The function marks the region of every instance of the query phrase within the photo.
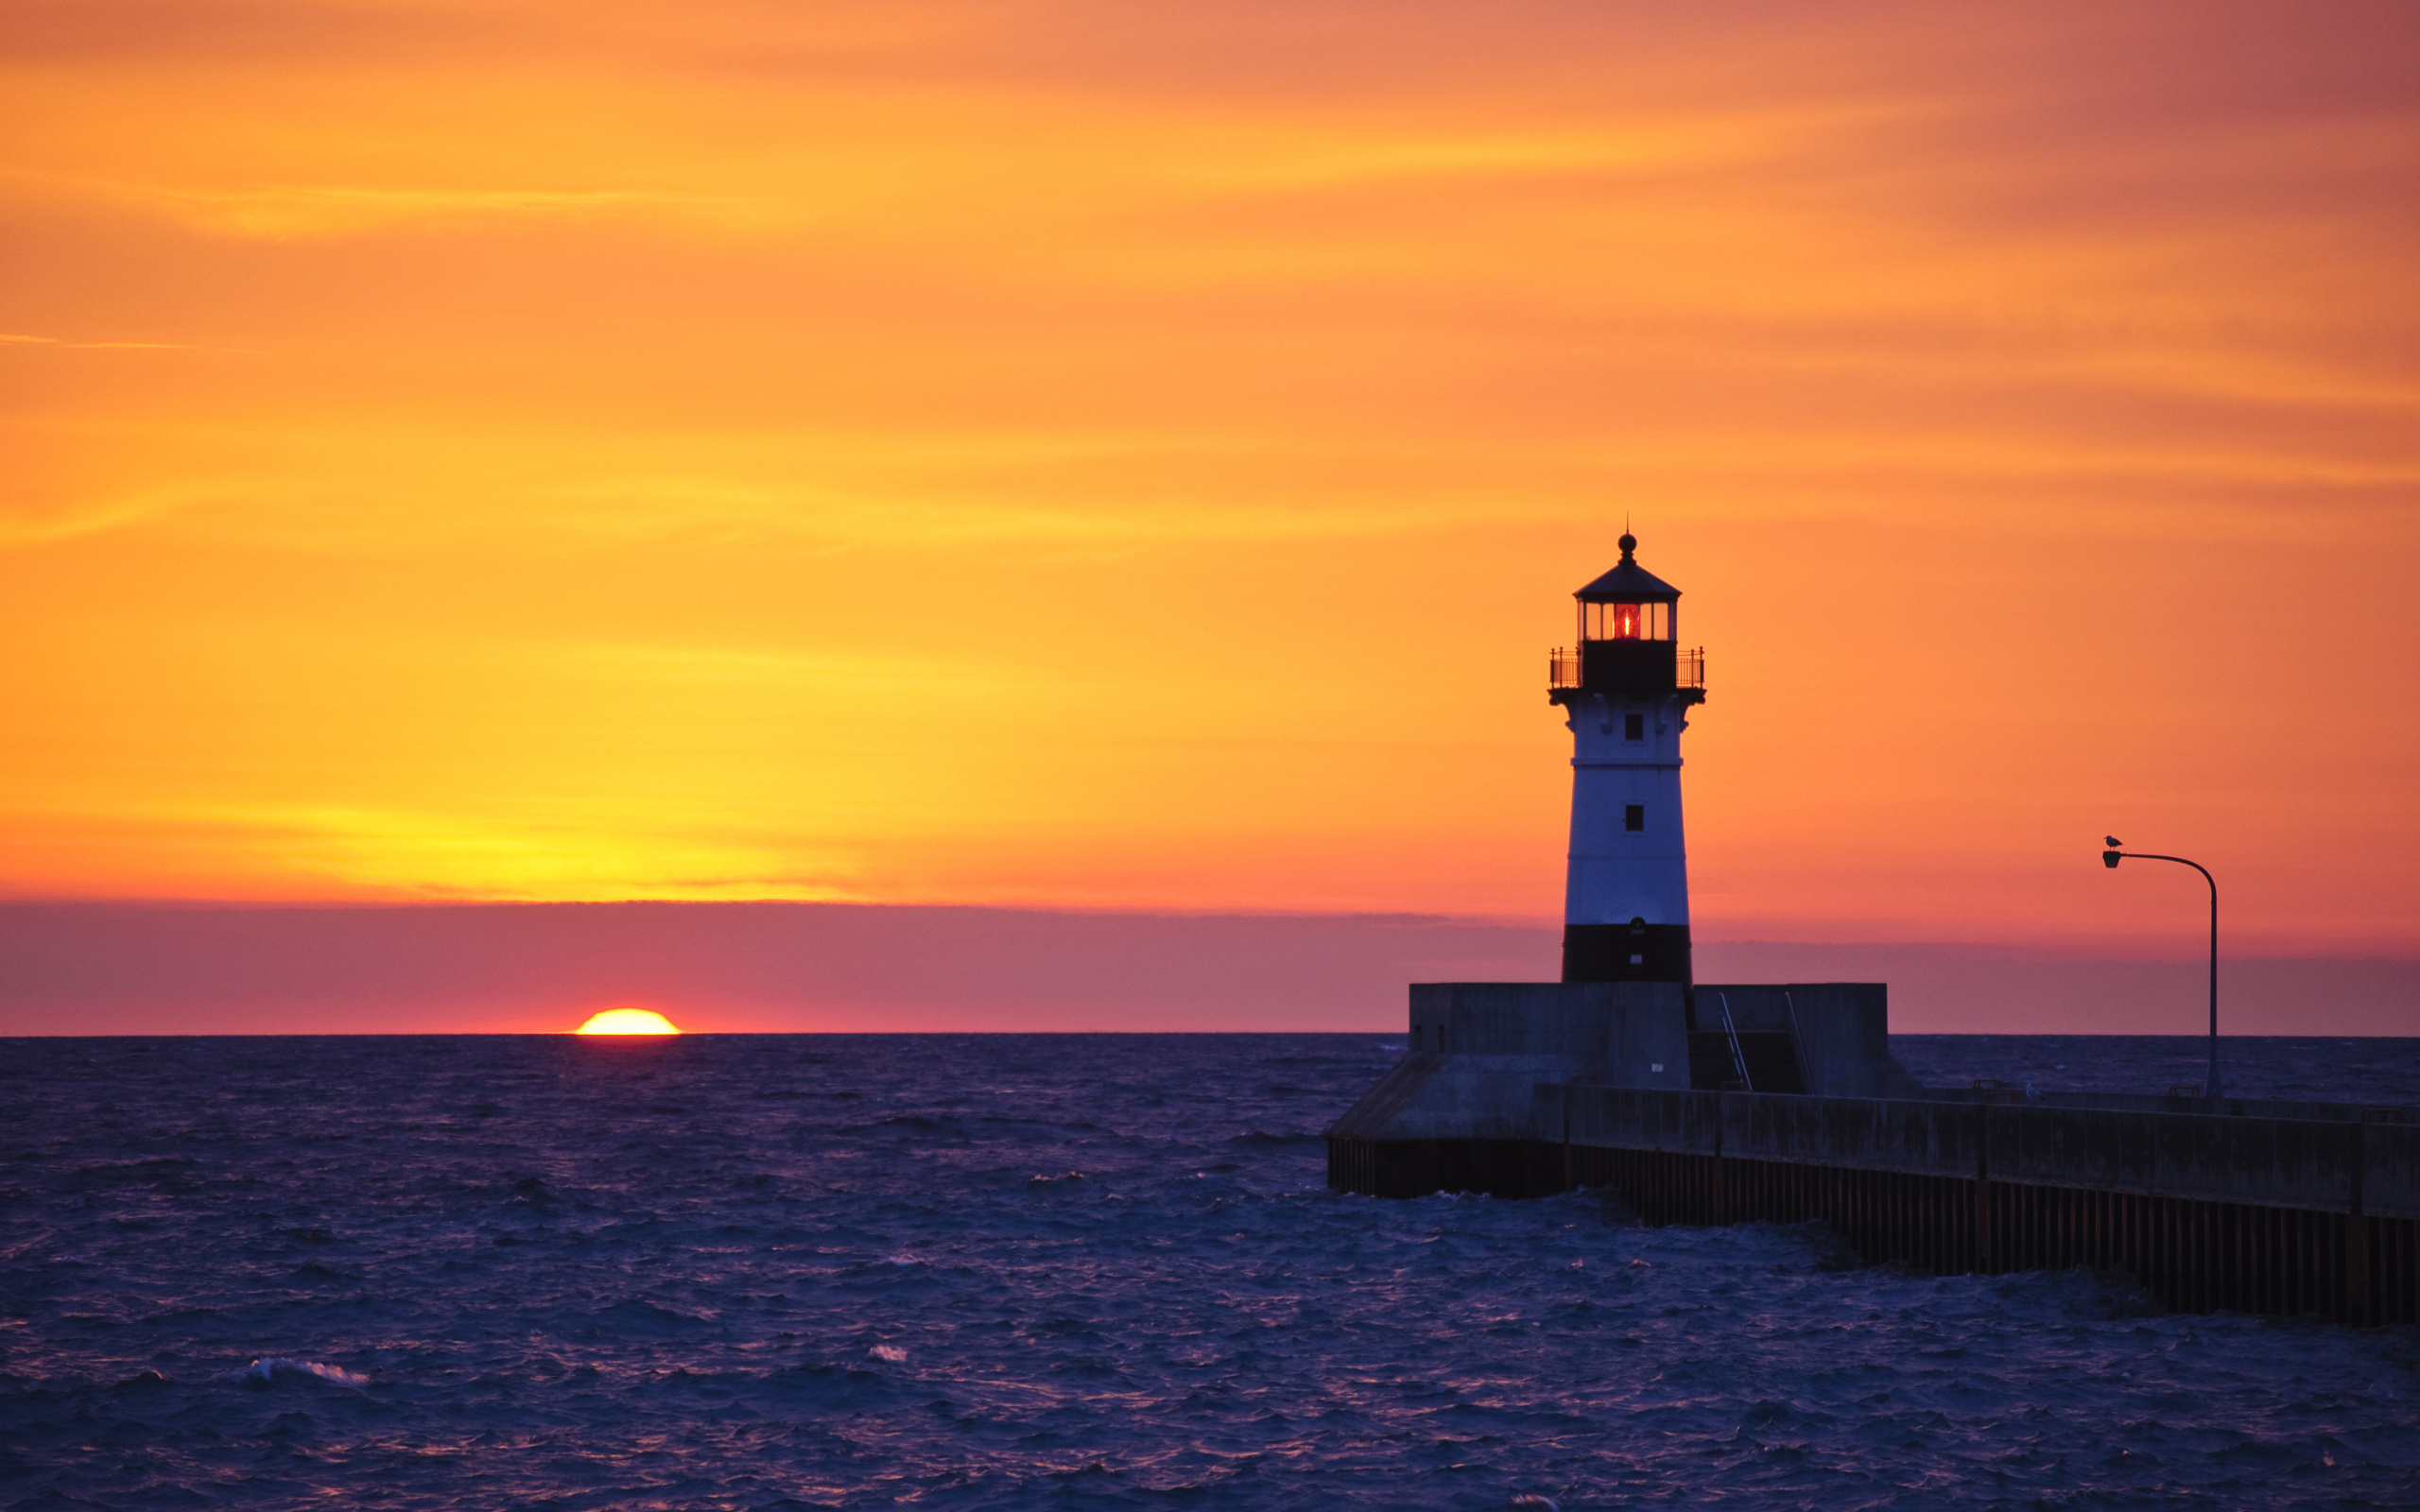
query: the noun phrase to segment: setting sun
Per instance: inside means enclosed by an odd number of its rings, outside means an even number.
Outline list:
[[[582,1035],[631,1036],[657,1036],[677,1035],[683,1032],[662,1015],[650,1010],[632,1008],[616,1008],[598,1012],[587,1020],[575,1033]]]

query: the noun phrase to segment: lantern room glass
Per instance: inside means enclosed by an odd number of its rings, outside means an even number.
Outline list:
[[[1582,602],[1580,633],[1582,641],[1670,641],[1675,637],[1675,605],[1668,602]]]

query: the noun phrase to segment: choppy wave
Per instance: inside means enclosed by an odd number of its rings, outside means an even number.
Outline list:
[[[316,1361],[277,1357],[256,1357],[245,1367],[233,1373],[229,1380],[245,1383],[274,1383],[281,1380],[310,1379],[346,1386],[363,1386],[369,1383],[369,1375]]]
[[[1487,1508],[1725,1503],[1741,1507],[2408,1506],[2420,1474],[2420,1332],[2159,1313],[2119,1276],[1949,1277],[1862,1265],[1822,1228],[1649,1229],[1591,1193],[1526,1203],[1447,1197],[1388,1203],[1327,1193],[1319,1128],[1364,1088],[1396,1037],[713,1038],[600,1047],[567,1039],[0,1042],[0,1503],[140,1508],[229,1499],[269,1504],[934,1507]],[[2194,1045],[2014,1041],[1911,1046],[1936,1079],[2167,1078]],[[2413,1090],[2420,1043],[2247,1045],[2241,1079]]]

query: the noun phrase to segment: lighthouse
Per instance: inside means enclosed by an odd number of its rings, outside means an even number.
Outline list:
[[[1765,1116],[1731,1095],[1793,1099],[1772,1119],[1776,1129],[1815,1126],[1790,1108],[1804,1098],[1867,1099],[1841,1127],[1878,1128],[1873,1102],[1927,1095],[1889,1053],[1887,987],[1877,983],[1696,983],[1692,971],[1680,773],[1687,712],[1705,698],[1703,652],[1678,646],[1678,591],[1636,563],[1636,539],[1624,532],[1617,565],[1577,592],[1578,644],[1551,653],[1548,695],[1573,732],[1573,796],[1561,981],[1411,983],[1404,1056],[1327,1131],[1330,1187],[1375,1195],[1410,1196],[1444,1190],[1530,1196],[1608,1180],[1618,1187],[1640,1160],[1676,1160],[1689,1175],[1654,1180],[1702,1182],[1710,1158],[1715,1211],[1739,1214],[1722,1174],[1725,1145]],[[1574,1163],[1583,1147],[1620,1152],[1597,1164]]]
[[[1555,650],[1550,659],[1549,700],[1564,711],[1574,736],[1573,792],[1561,978],[1565,983],[1641,981],[1691,984],[1680,745],[1687,710],[1704,699],[1703,650],[1682,652],[1677,643],[1678,591],[1635,563],[1636,538],[1624,533],[1617,565],[1578,591],[1577,651]]]

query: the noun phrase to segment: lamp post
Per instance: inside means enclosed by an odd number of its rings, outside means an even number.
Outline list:
[[[2217,978],[2218,954],[2218,898],[2215,881],[2205,868],[2187,859],[2174,856],[2122,851],[2122,842],[2109,835],[2101,857],[2106,868],[2115,869],[2123,858],[2160,860],[2187,866],[2201,873],[2209,886],[2210,898],[2209,1025],[2209,1063],[2204,1094],[2214,1105],[2221,1095],[2218,1058]]]

